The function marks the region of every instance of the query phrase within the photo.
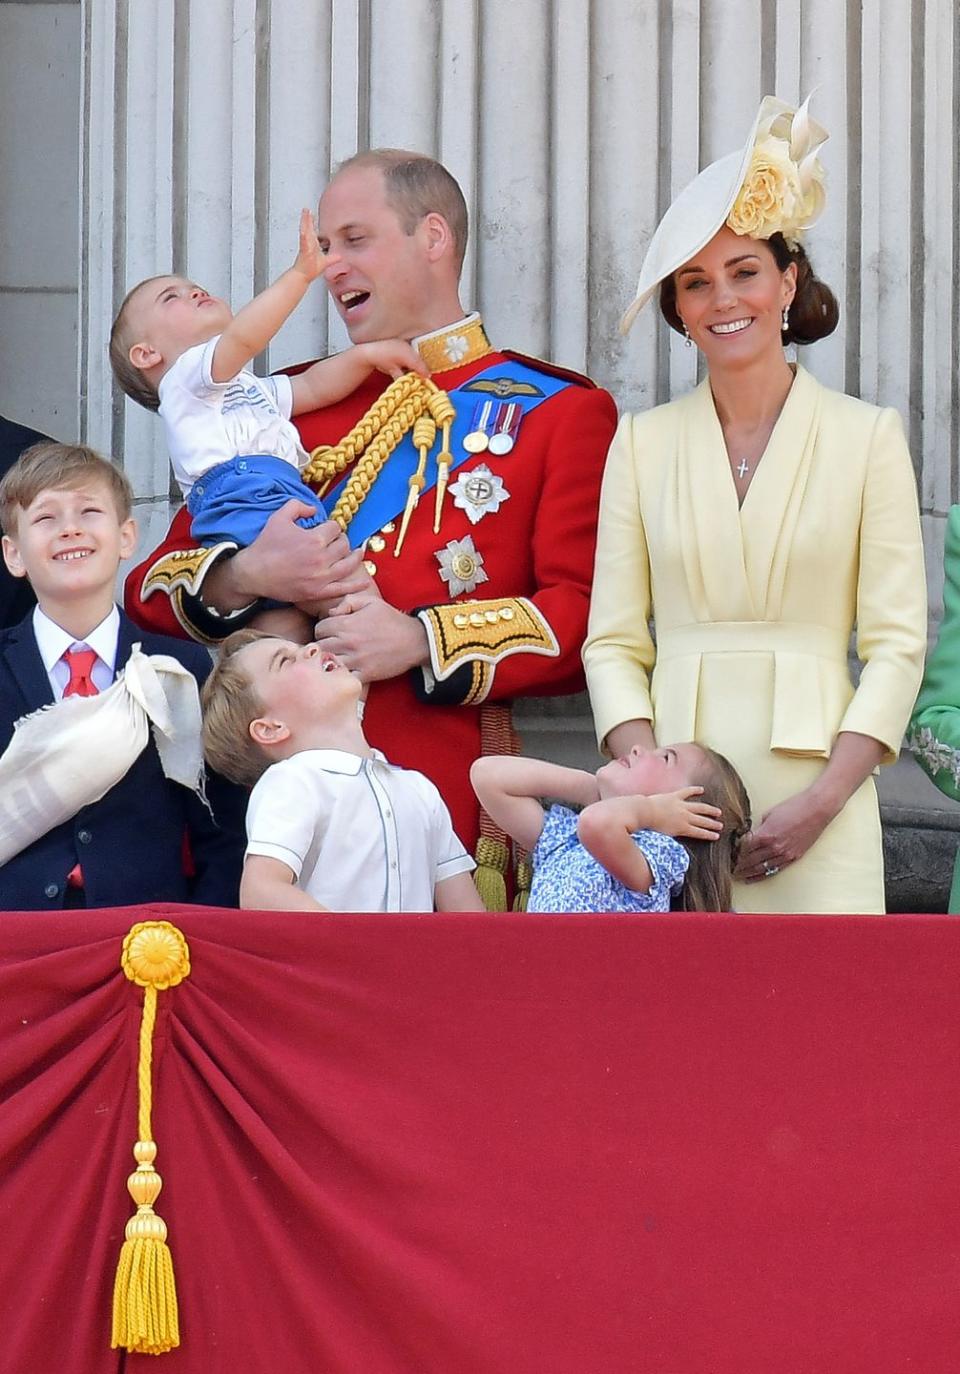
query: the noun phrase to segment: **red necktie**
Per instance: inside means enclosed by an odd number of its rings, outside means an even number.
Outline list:
[[[64,698],[75,695],[84,696],[97,695],[99,690],[92,679],[91,673],[98,656],[95,650],[90,649],[76,650],[68,649],[62,656],[69,669],[70,676],[63,692]]]
[[[99,690],[91,676],[93,666],[98,656],[95,650],[89,649],[75,650],[67,649],[62,656],[69,669],[70,676],[63,692],[63,698],[75,695],[88,697],[99,694]],[[84,885],[81,865],[78,862],[68,874],[67,882],[70,887],[80,888]]]

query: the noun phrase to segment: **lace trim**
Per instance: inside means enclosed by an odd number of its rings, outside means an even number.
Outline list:
[[[932,776],[944,772],[949,773],[955,787],[960,791],[960,750],[938,739],[929,727],[923,727],[909,732],[906,741],[907,748],[921,763]]]

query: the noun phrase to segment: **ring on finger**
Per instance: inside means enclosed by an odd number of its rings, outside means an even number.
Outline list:
[[[764,861],[762,865],[764,874],[767,877],[775,876],[780,870],[779,865],[771,864],[767,861]]]

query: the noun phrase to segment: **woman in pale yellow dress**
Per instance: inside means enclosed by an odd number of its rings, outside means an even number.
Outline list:
[[[915,481],[899,415],[827,389],[784,355],[784,344],[813,342],[836,327],[837,302],[815,277],[799,239],[822,207],[822,171],[815,152],[827,135],[805,112],[766,98],[745,149],[706,168],[670,207],[650,244],[625,330],[658,286],[664,318],[702,351],[709,375],[694,392],[642,415],[623,417],[611,449],[604,481],[591,618],[584,659],[600,744],[614,756],[655,741],[696,739],[729,757],[752,794],[753,830],[743,850],[733,904],[738,911],[881,913],[884,909],[882,846],[874,770],[895,759],[921,678],[926,626],[925,582]],[[862,671],[855,689],[847,666],[853,628]]]

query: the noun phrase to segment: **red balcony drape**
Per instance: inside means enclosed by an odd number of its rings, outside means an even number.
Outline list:
[[[160,908],[0,916],[0,1369],[11,1374],[557,1374],[854,1374],[953,1373],[960,1347],[960,923],[945,917],[870,918],[434,916],[305,916]],[[192,977],[161,997],[155,1045],[154,1131],[180,1299],[182,1347],[162,1357],[109,1351],[111,1288],[125,1221],[133,1209],[125,1190],[136,1132],[135,1062],[142,993],[119,972],[120,940],[135,920],[170,918],[191,943]]]

